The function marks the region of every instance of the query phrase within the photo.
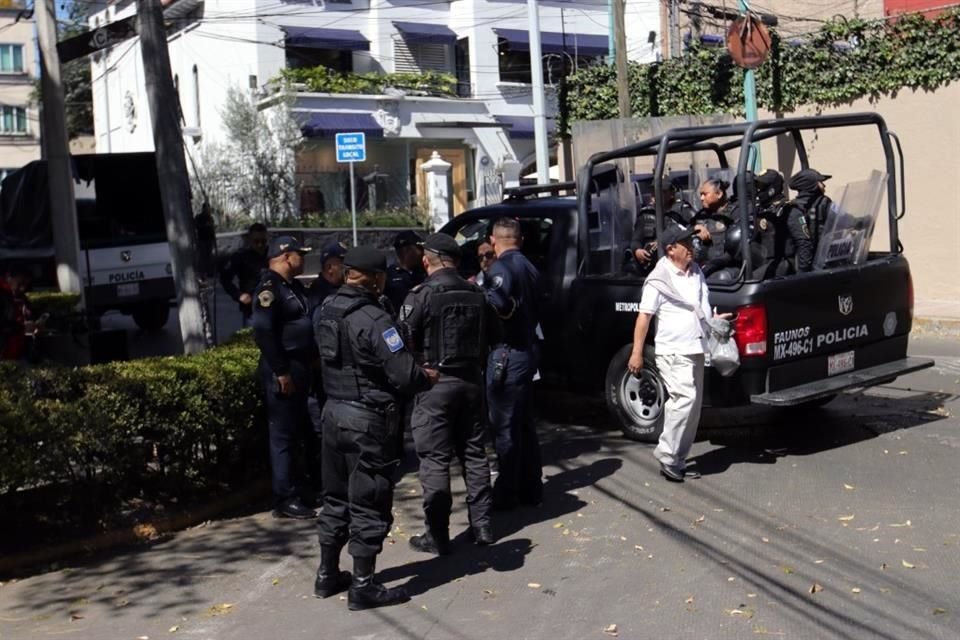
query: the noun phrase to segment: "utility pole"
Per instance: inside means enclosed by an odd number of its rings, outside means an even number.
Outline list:
[[[76,208],[65,118],[64,97],[61,81],[60,61],[56,46],[57,42],[54,0],[35,0],[35,17],[41,56],[42,89],[43,149],[48,169],[48,183],[54,245],[57,267],[57,279],[61,291],[81,294],[81,309],[83,305],[84,288],[78,269],[80,254]]]
[[[756,86],[755,73],[753,69],[745,69],[744,78],[744,88],[745,110],[746,119],[751,122],[758,120],[758,112],[756,94]],[[759,144],[752,144],[751,149],[752,153],[750,158],[748,158],[750,170],[756,173],[761,165],[760,150]],[[738,0],[739,11],[745,18],[749,18],[751,9],[746,0]]]
[[[152,122],[159,184],[176,287],[179,316],[184,352],[188,354],[201,352],[206,346],[195,258],[193,217],[191,211],[187,172],[177,106],[178,102],[174,88],[160,0],[137,0],[142,54],[145,82]]]
[[[530,47],[530,57],[533,97],[534,127],[535,144],[538,184],[550,184],[549,169],[549,147],[547,134],[545,101],[539,14],[536,0],[527,0]]]
[[[675,58],[681,56],[681,40],[679,18],[679,11],[678,0],[668,0],[668,8],[670,57]]]
[[[619,118],[624,119],[630,118],[632,114],[629,93],[629,78],[625,29],[625,0],[613,0],[614,8],[615,52],[615,57],[618,92]]]

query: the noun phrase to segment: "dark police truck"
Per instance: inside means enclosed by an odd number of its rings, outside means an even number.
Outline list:
[[[626,370],[643,282],[644,266],[633,263],[631,241],[635,224],[646,225],[655,240],[667,222],[660,197],[648,208],[643,207],[644,184],[658,194],[669,181],[689,188],[679,194],[689,200],[697,193],[697,179],[720,174],[733,183],[735,199],[724,241],[735,260],[708,277],[711,303],[721,312],[732,312],[741,364],[734,376],[723,377],[708,367],[705,384],[705,406],[721,407],[754,404],[788,407],[825,405],[841,391],[883,384],[934,363],[906,355],[912,320],[913,293],[909,267],[898,234],[898,222],[904,215],[903,157],[899,142],[879,115],[871,113],[783,119],[672,129],[629,146],[592,156],[580,171],[576,182],[509,189],[503,203],[464,212],[442,228],[464,247],[463,273],[477,273],[475,244],[489,234],[491,222],[503,216],[519,219],[524,233],[523,251],[541,272],[540,318],[544,338],[541,374],[546,381],[578,389],[604,389],[607,403],[628,438],[652,443],[660,436],[666,392],[654,365],[652,330],[644,355],[644,370],[636,378]],[[797,273],[786,234],[784,197],[775,205],[760,206],[749,167],[759,142],[774,139],[791,149],[793,171],[809,167],[805,136],[822,138],[852,127],[875,136],[880,167],[864,181],[845,185],[821,229],[815,269]],[[887,231],[885,246],[870,246],[875,227]],[[862,162],[868,152],[851,148],[851,164]],[[708,157],[713,168],[695,167],[688,159]],[[644,162],[651,166],[644,176],[633,170]],[[684,166],[684,170],[672,174],[670,166]],[[886,216],[876,216],[884,201]]]

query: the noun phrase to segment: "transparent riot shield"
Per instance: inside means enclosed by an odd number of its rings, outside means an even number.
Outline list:
[[[843,187],[840,197],[834,202],[820,231],[814,262],[814,269],[823,269],[837,266],[861,264],[867,260],[877,217],[886,186],[886,173],[874,169],[866,180],[847,184]]]

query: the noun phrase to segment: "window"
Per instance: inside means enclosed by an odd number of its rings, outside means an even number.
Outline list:
[[[409,43],[402,38],[394,40],[395,71],[399,73],[421,73],[427,71],[435,71],[443,73],[450,73],[454,71],[451,54],[451,48],[448,44],[436,43]]]
[[[498,43],[499,73],[500,81],[528,84],[532,83],[532,79],[529,50],[514,50],[510,48],[508,40],[501,38]],[[559,83],[561,77],[572,70],[587,67],[602,61],[601,57],[562,55],[558,53],[544,53],[542,57],[542,66],[544,83],[551,86]]]
[[[23,58],[23,46],[18,44],[0,44],[0,73],[24,73]]]
[[[22,107],[8,106],[2,106],[0,109],[0,134],[28,134],[27,125],[26,110]]]
[[[350,73],[353,69],[353,51],[348,50],[296,47],[286,46],[286,67],[292,69],[303,68],[311,68],[322,66],[334,71],[342,73]]]

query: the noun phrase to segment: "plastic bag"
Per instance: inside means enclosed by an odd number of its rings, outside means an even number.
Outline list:
[[[738,348],[732,337],[734,332],[730,321],[722,318],[713,318],[709,321],[710,327],[710,334],[708,339],[709,363],[721,376],[728,377],[735,373],[740,363]]]

